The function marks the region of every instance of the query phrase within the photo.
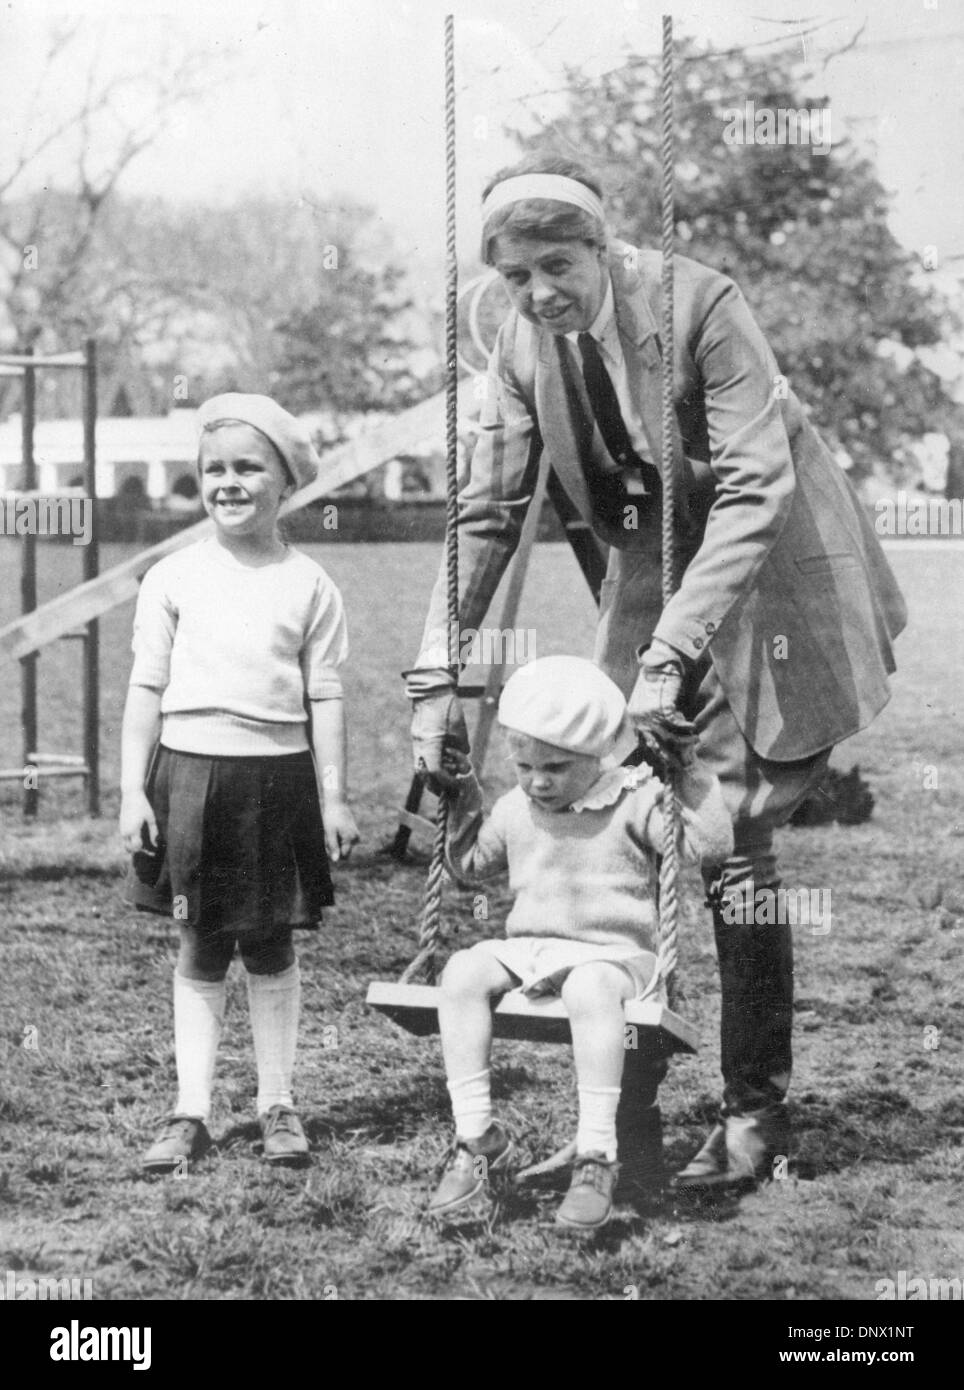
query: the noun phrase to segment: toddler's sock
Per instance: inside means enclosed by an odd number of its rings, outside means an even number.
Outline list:
[[[484,1134],[492,1121],[490,1089],[490,1071],[487,1069],[478,1073],[447,1083],[451,1099],[457,1137],[464,1140],[478,1139]]]
[[[579,1112],[576,1144],[579,1155],[595,1150],[604,1153],[608,1161],[615,1161],[617,1152],[616,1117],[620,1095],[620,1088],[600,1088],[578,1087]]]
[[[225,1007],[226,980],[212,982],[188,978],[174,971],[174,1019],[175,1053],[178,1082],[176,1113],[199,1118],[205,1121],[209,1119],[216,1057]]]
[[[247,974],[248,998],[258,1076],[257,1113],[262,1115],[275,1105],[293,1106],[291,1086],[296,1051],[300,1004],[300,967],[296,962],[285,970],[272,975]]]

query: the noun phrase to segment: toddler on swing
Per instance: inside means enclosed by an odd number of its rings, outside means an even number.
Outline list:
[[[467,757],[450,748],[442,764],[458,778],[448,822],[447,867],[458,881],[481,881],[507,869],[514,902],[506,921],[506,939],[486,939],[451,956],[442,976],[439,1009],[441,1040],[456,1129],[455,1148],[427,1212],[444,1217],[470,1204],[484,1189],[489,1175],[505,1169],[512,1145],[507,1133],[492,1115],[489,1072],[494,998],[516,988],[529,995],[560,994],[570,1019],[578,1093],[578,1126],[572,1183],[556,1219],[560,1226],[582,1232],[603,1226],[611,1215],[616,1176],[616,1117],[624,1060],[624,1004],[662,989],[657,963],[657,858],[663,844],[662,783],[646,768],[619,765],[637,746],[620,689],[588,659],[553,655],[520,667],[506,683],[499,709],[518,785],[496,802],[489,817],[484,819],[480,787]],[[717,779],[698,764],[692,744],[682,755],[677,788],[681,804],[680,857],[723,859],[732,847],[731,824]]]

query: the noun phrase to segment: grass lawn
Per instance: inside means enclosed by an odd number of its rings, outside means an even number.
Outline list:
[[[960,1217],[964,925],[960,618],[964,549],[900,547],[890,553],[912,609],[893,700],[876,724],[836,752],[835,766],[858,762],[878,801],[869,824],[783,832],[785,882],[833,890],[830,935],[797,929],[797,1059],[793,1091],[795,1138],[788,1175],[747,1198],[706,1210],[676,1209],[668,1199],[646,1211],[627,1210],[596,1240],[574,1250],[551,1227],[558,1194],[532,1191],[508,1198],[489,1221],[439,1233],[418,1219],[450,1132],[438,1041],[412,1039],[363,1006],[368,979],[397,977],[412,952],[425,864],[422,848],[401,868],[382,855],[408,782],[407,710],[398,673],[413,656],[437,559],[435,546],[305,547],[324,562],[346,597],[353,650],[347,672],[353,799],[365,840],[337,881],[339,900],[320,933],[299,935],[305,1001],[296,1088],[315,1156],[306,1172],[266,1172],[257,1154],[254,1065],[240,965],[232,967],[212,1129],[220,1150],[185,1179],[145,1181],[138,1156],[175,1090],[170,999],[174,936],[159,919],[134,917],[121,900],[122,857],[116,838],[119,721],[129,665],[130,604],[102,620],[105,818],[86,820],[78,787],[47,783],[38,822],[24,827],[15,788],[0,786],[0,1121],[0,1271],[92,1278],[94,1298],[339,1299],[873,1299],[878,1279],[964,1276],[964,1232]],[[682,1008],[701,1026],[701,1055],[675,1062],[662,1092],[668,1166],[681,1164],[703,1134],[717,1098],[718,991],[709,918],[691,890],[682,953]],[[567,1050],[497,1043],[494,1094],[525,1155],[544,1155],[574,1129],[574,1082]],[[590,650],[594,609],[566,548],[538,547],[519,624],[536,629],[538,654]],[[75,643],[61,643],[41,656],[41,751],[78,750],[79,658]],[[7,767],[20,761],[18,670],[10,661],[0,667],[0,715]],[[79,552],[54,544],[40,549],[42,598],[79,581]],[[0,540],[0,623],[14,616],[18,600],[16,543]],[[452,940],[473,940],[472,898],[447,887],[444,904]],[[489,790],[505,786],[498,738],[489,754]],[[125,552],[105,546],[104,568]]]

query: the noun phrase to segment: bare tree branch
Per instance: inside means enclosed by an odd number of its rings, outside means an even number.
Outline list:
[[[825,70],[832,59],[836,57],[840,56],[856,46],[868,25],[869,20],[865,19],[849,41],[839,48],[832,51],[825,56],[822,63],[821,71]]]
[[[163,132],[173,112],[202,95],[213,64],[224,60],[206,51],[176,52],[170,48],[120,72],[105,72],[105,30],[83,21],[52,27],[16,153],[0,171],[0,242],[13,253],[5,267],[0,265],[0,301],[6,308],[7,332],[25,342],[37,339],[42,321],[61,321],[70,314],[69,301],[82,280],[104,209],[125,171]],[[54,189],[14,195],[43,169],[41,162],[50,152],[68,141],[76,145],[72,192]],[[22,248],[47,242],[40,269],[25,267]],[[69,66],[74,99],[51,101],[50,93],[64,84],[65,65]],[[66,220],[62,198],[74,198],[74,214]],[[87,318],[97,298],[84,287]],[[56,110],[61,113],[45,121],[42,114]]]

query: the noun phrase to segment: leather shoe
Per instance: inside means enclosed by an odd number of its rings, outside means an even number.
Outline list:
[[[617,1162],[608,1160],[603,1152],[592,1151],[575,1157],[570,1188],[555,1218],[557,1225],[575,1232],[592,1232],[606,1224],[611,1217],[619,1166]]]
[[[154,1141],[142,1158],[142,1168],[151,1174],[168,1173],[185,1173],[191,1163],[202,1157],[212,1146],[212,1141],[204,1122],[196,1117],[175,1114],[166,1118],[160,1126]]]
[[[513,1148],[510,1138],[499,1123],[493,1122],[479,1139],[469,1140],[457,1139],[440,1181],[430,1201],[426,1213],[428,1217],[442,1217],[472,1204],[477,1196],[487,1189],[490,1178],[504,1175]]]
[[[297,1114],[291,1107],[276,1104],[258,1118],[263,1138],[263,1158],[271,1165],[297,1167],[304,1166],[310,1162],[309,1145]]]
[[[701,1148],[688,1165],[675,1176],[672,1185],[677,1192],[694,1192],[751,1187],[771,1177],[774,1159],[787,1156],[790,1137],[789,1115],[783,1104],[743,1115],[729,1115],[715,1126]]]

